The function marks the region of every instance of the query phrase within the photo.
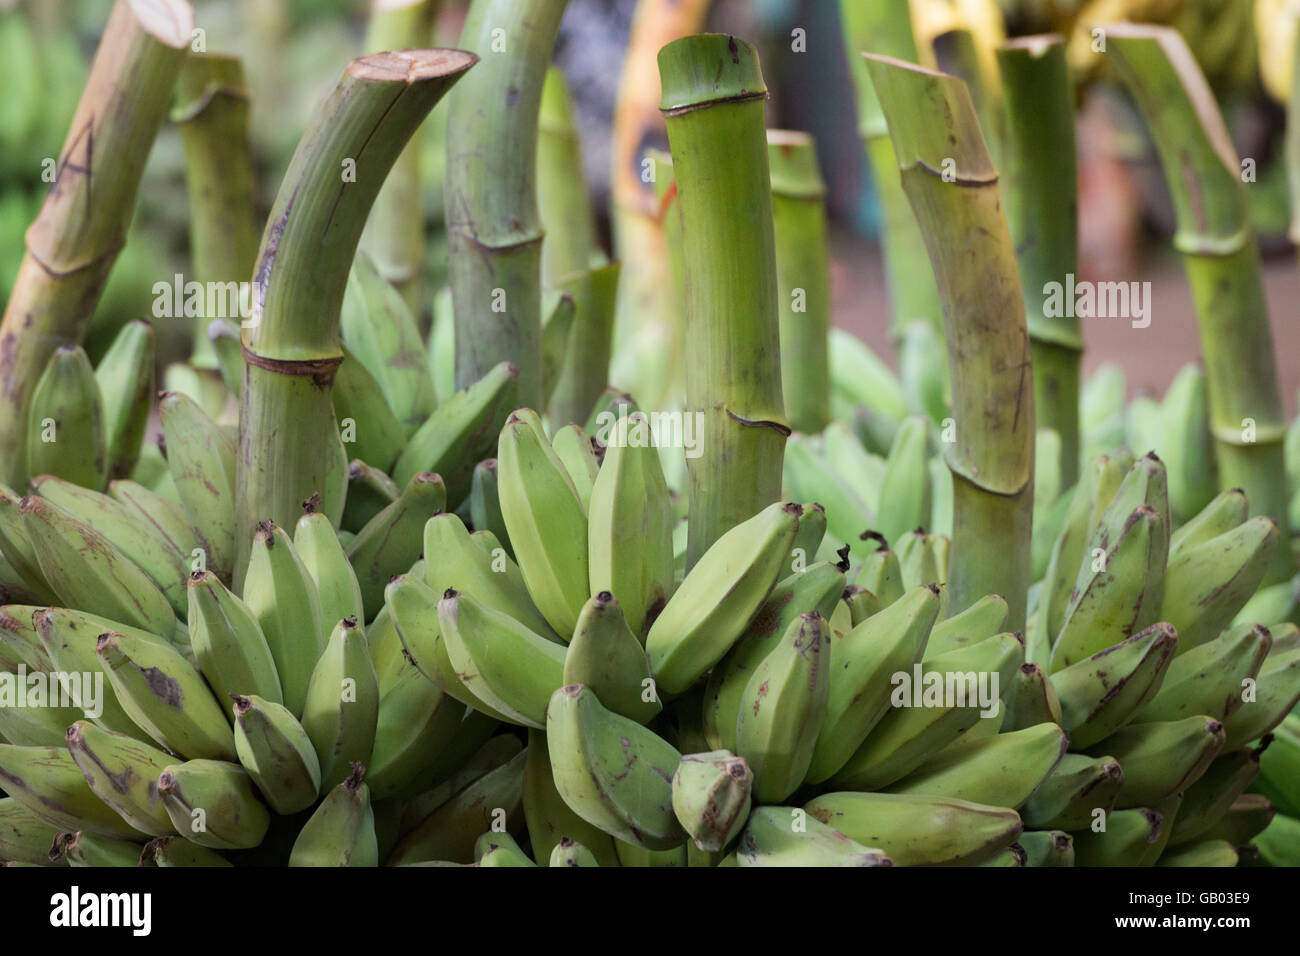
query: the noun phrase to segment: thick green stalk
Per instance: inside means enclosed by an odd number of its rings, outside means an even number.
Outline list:
[[[420,173],[421,136],[414,136],[394,164],[373,206],[362,240],[362,246],[370,255],[381,275],[399,291],[418,323],[424,310],[425,223],[423,218],[424,198]],[[429,44],[439,0],[372,0],[364,47],[366,53],[422,48]]]
[[[990,592],[1004,596],[1009,604],[1006,630],[1023,630],[1030,573],[1035,419],[1028,335],[1012,241],[999,197],[998,176],[989,158],[966,85],[954,77],[883,57],[868,57],[872,78],[887,120],[904,185],[927,245],[942,300],[948,348],[955,440],[945,451],[954,486],[952,554],[948,578],[949,614],[959,613]]]
[[[595,220],[583,173],[581,146],[564,75],[558,67],[551,67],[546,73],[539,112],[537,172],[537,191],[540,217],[545,233],[542,249],[542,281],[545,288],[557,287],[565,279],[587,271],[600,263],[592,258],[598,255]]]
[[[249,132],[249,95],[241,61],[235,57],[213,54],[195,54],[189,57],[176,84],[176,100],[170,117],[179,127],[185,155],[186,181],[190,206],[190,241],[195,278],[202,283],[248,283],[252,277],[258,242],[254,200],[254,175]],[[239,315],[232,310],[230,315],[197,317],[190,363],[196,367],[216,370],[219,364],[206,330],[212,319],[220,317],[238,321]],[[231,307],[240,302],[234,286],[227,286],[226,301]]]
[[[980,57],[973,33],[967,29],[953,29],[937,34],[931,42],[937,68],[958,78],[965,82],[980,120],[986,146],[995,165],[1000,164],[1003,132],[1000,98],[1000,91],[992,85],[981,70]]]
[[[766,92],[756,51],[748,44],[726,35],[700,35],[677,40],[660,50],[661,106],[666,118],[680,207],[685,271],[686,413],[704,426],[698,431],[700,456],[688,459],[690,503],[686,565],[688,570],[718,537],[780,497],[782,461],[788,431],[782,398],[774,232],[764,117]]]
[[[541,408],[541,251],[543,236],[535,186],[539,108],[544,77],[567,0],[473,0],[462,32],[461,46],[481,56],[481,64],[449,99],[446,199],[450,281],[454,305],[457,389],[467,388],[503,360],[513,362],[519,370],[519,404]]]
[[[1019,269],[1033,363],[1035,412],[1039,426],[1054,429],[1061,437],[1061,470],[1065,487],[1072,485],[1079,475],[1079,382],[1083,343],[1077,318],[1067,309],[1060,315],[1048,315],[1049,287],[1053,282],[1063,288],[1078,268],[1078,189],[1073,104],[1064,41],[1061,36],[1037,36],[1015,39],[997,51],[1003,87],[1003,197]]]
[[[1277,523],[1284,541],[1288,540],[1283,442],[1286,428],[1260,271],[1260,256],[1238,158],[1209,86],[1179,33],[1169,28],[1123,24],[1104,26],[1109,52],[1145,118],[1163,165],[1178,221],[1173,245],[1181,252],[1197,311],[1205,369],[1210,422],[1222,488],[1239,487],[1246,492],[1252,513],[1268,515]],[[1266,581],[1289,577],[1291,563],[1289,548],[1279,548]]]
[[[1294,44],[1291,95],[1288,105],[1285,142],[1285,152],[1288,174],[1290,206],[1291,213],[1288,237],[1293,245],[1300,249],[1300,70],[1293,65],[1300,62],[1300,8],[1296,9],[1295,15],[1297,19]]]
[[[162,123],[191,38],[193,12],[183,0],[118,0],[109,18],[84,91],[54,171],[55,177],[39,214],[26,235],[26,251],[0,325],[0,480],[14,488],[26,488],[26,440],[30,396],[52,353],[60,346],[79,344],[102,293],[111,268],[125,242],[139,183],[154,139]]]
[[[555,429],[570,423],[586,423],[597,399],[609,383],[609,368],[615,305],[621,264],[613,263],[570,276],[557,287],[571,294],[575,304],[575,313],[558,379],[550,402],[550,419]]]
[[[242,399],[237,477],[237,581],[241,581],[256,523],[267,518],[282,527],[292,527],[301,511],[301,502],[319,491],[322,511],[337,525],[345,501],[347,462],[332,408],[332,379],[341,360],[340,313],[346,283],[366,218],[385,176],[416,128],[442,96],[478,59],[460,50],[417,50],[370,55],[350,62],[334,92],[322,103],[297,148],[271,211],[258,255],[251,313],[244,332],[245,378]]]
[[[767,136],[775,234],[783,392],[788,423],[794,430],[807,433],[821,432],[830,421],[830,377],[828,363],[828,339],[830,323],[830,290],[827,224],[824,201],[825,186],[820,173],[814,141],[807,133],[784,130],[769,130]]]
[[[861,53],[875,53],[915,63],[918,58],[908,0],[840,0],[843,30],[857,98],[858,130],[870,166],[881,215],[881,240],[892,311],[891,333],[897,343],[908,321],[919,318],[930,321],[938,332],[942,330],[943,318],[938,288],[920,231],[897,174],[898,166],[882,109]]]

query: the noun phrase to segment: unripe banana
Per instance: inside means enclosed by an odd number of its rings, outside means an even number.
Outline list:
[[[827,532],[827,520],[825,510],[821,504],[814,502],[802,506],[797,532],[791,551],[791,562],[782,572],[782,577],[807,570],[814,562]]]
[[[31,812],[18,801],[10,797],[0,798],[0,859],[38,866],[46,866],[50,862],[51,846],[61,830]]]
[[[795,433],[788,437],[783,466],[783,487],[789,496],[798,500],[819,502],[825,510],[826,527],[831,536],[848,544],[856,554],[865,557],[873,546],[864,543],[861,535],[875,523],[876,511],[863,498],[859,488],[834,469],[814,444],[814,439]]]
[[[498,464],[496,458],[489,458],[476,464],[472,477],[470,497],[470,510],[472,523],[476,530],[491,531],[513,560],[514,555],[500,507],[498,477]]]
[[[406,437],[406,431],[389,404],[380,383],[365,365],[348,347],[344,345],[342,361],[336,371],[331,396],[335,412],[348,453],[381,469],[390,468],[402,450]]]
[[[1128,725],[1113,734],[1098,747],[1119,761],[1125,772],[1125,780],[1116,804],[1120,808],[1150,807],[1174,794],[1182,793],[1202,775],[1224,746],[1224,727],[1219,721],[1202,715],[1181,720]]]
[[[1074,833],[1075,865],[1080,867],[1117,866],[1136,866],[1160,838],[1163,826],[1162,814],[1146,808],[1113,811],[1106,816],[1105,829],[1099,832],[1090,828],[1081,829]]]
[[[747,762],[755,777],[754,795],[764,803],[779,803],[795,791],[806,776],[827,710],[831,678],[830,630],[825,619],[815,610],[792,622],[774,649],[756,666],[745,689],[737,721],[736,738],[737,754]]]
[[[1260,753],[1260,776],[1255,789],[1269,797],[1287,815],[1300,817],[1300,795],[1294,783],[1300,779],[1300,713],[1290,715],[1272,731],[1272,740]]]
[[[1266,829],[1257,835],[1252,844],[1258,848],[1262,859],[1274,866],[1300,866],[1300,819],[1277,814]]]
[[[78,831],[58,833],[48,851],[48,862],[55,864],[62,863],[72,867],[134,867],[139,865],[142,847],[140,843]]]
[[[1275,629],[1272,647],[1262,666],[1249,695],[1244,697],[1243,703],[1223,721],[1226,736],[1225,749],[1232,750],[1258,739],[1282,722],[1300,702],[1300,641],[1297,641],[1293,624],[1288,629],[1289,636],[1282,636],[1283,626]]]
[[[109,462],[105,440],[102,397],[91,365],[83,349],[75,345],[65,345],[57,348],[51,356],[31,395],[27,434],[27,475],[52,474],[96,490],[102,490],[107,483]]]
[[[1017,841],[1026,853],[1025,867],[1073,867],[1075,858],[1073,840],[1069,834],[1060,830],[1025,831]]]
[[[1203,834],[1220,819],[1253,782],[1260,772],[1259,751],[1240,749],[1219,757],[1211,763],[1202,776],[1185,791],[1181,807],[1173,823],[1169,846],[1176,846],[1203,839]]]
[[[673,518],[672,507],[657,448],[616,441],[606,449],[605,457],[593,485],[588,506],[588,570],[591,593],[610,591],[621,601],[629,627],[639,640],[644,640],[646,632],[673,593],[675,585],[672,538]],[[638,419],[621,419],[616,427],[621,428]]]
[[[644,725],[662,711],[663,706],[656,693],[646,653],[626,622],[619,602],[609,591],[601,591],[588,601],[579,617],[572,640],[563,659],[562,685],[583,684],[592,690],[606,707]]]
[[[548,866],[553,867],[595,867],[599,865],[596,859],[588,849],[580,843],[565,837],[556,844],[550,856]]]
[[[552,447],[562,463],[572,482],[585,511],[588,509],[593,485],[601,466],[592,448],[592,441],[578,424],[569,424],[557,430],[551,440]]]
[[[902,533],[895,545],[899,560],[904,590],[931,584],[940,585],[946,582],[948,558],[946,539],[926,533],[922,528]]]
[[[234,697],[235,739],[238,758],[273,810],[283,815],[299,812],[314,804],[320,789],[320,764],[307,733],[291,712],[282,706],[252,695]]]
[[[345,550],[327,516],[317,510],[319,497],[315,495],[304,503],[304,514],[299,519],[294,531],[294,546],[303,566],[315,584],[321,611],[321,620],[324,628],[331,629],[342,619],[350,617],[360,622],[364,619],[364,607],[360,587]]]
[[[538,429],[518,411],[512,415],[501,432],[497,457],[501,509],[523,577],[534,603],[552,627],[563,639],[570,637],[589,594],[588,527],[587,515],[563,464]]]
[[[165,541],[188,562],[192,560],[194,550],[199,548],[199,541],[184,512],[174,501],[136,482],[124,479],[109,482],[108,493],[127,509],[135,521],[144,522],[151,526],[154,532]]]
[[[236,549],[235,486],[236,443],[209,418],[193,400],[179,393],[167,392],[160,397],[158,406],[167,452],[167,465],[179,499],[206,554],[206,565],[226,582],[230,582]]]
[[[66,746],[89,787],[98,798],[138,831],[155,837],[176,832],[158,794],[157,780],[160,773],[173,762],[168,754],[132,738],[101,729],[85,721],[78,721],[69,727],[66,736]]]
[[[479,837],[475,845],[475,856],[478,867],[533,867],[537,865],[520,849],[512,837],[507,833],[496,833],[488,832]]]
[[[1238,850],[1225,840],[1209,840],[1190,845],[1180,846],[1161,855],[1155,865],[1162,867],[1192,867],[1196,868],[1229,867],[1237,866],[1239,859]]]
[[[155,342],[153,328],[144,320],[132,320],[123,325],[102,357],[95,371],[103,406],[103,418],[109,479],[125,478],[134,468],[147,427],[153,396],[155,368]]]
[[[1013,843],[1008,847],[998,851],[995,855],[984,861],[974,865],[979,867],[994,868],[1019,868],[1027,865],[1027,852],[1017,843]]]
[[[931,630],[922,659],[926,660],[957,649],[978,643],[1001,632],[1008,612],[1007,601],[999,595],[991,594],[981,598],[965,610],[945,619],[938,620]]]
[[[1078,830],[1090,826],[1097,810],[1108,815],[1114,805],[1124,781],[1123,769],[1117,761],[1108,756],[1096,758],[1071,753],[1064,755],[1055,768],[1029,798],[1020,812],[1027,826],[1042,829]]]
[[[160,867],[228,867],[233,865],[215,852],[175,835],[159,837],[148,842],[143,848],[140,859],[140,865],[154,865]]]
[[[22,498],[0,484],[0,552],[21,581],[23,593],[22,597],[38,605],[54,605],[60,603],[60,599],[40,568],[38,557],[25,529],[20,507]]]
[[[1010,732],[1036,726],[1045,723],[1060,724],[1062,720],[1061,706],[1052,681],[1038,664],[1026,663],[1019,668],[1012,679],[1012,684],[1002,696],[1005,712],[1003,731]]]
[[[680,694],[718,662],[741,634],[767,598],[788,558],[796,532],[800,505],[777,502],[723,534],[702,556],[649,629],[645,645],[661,692],[669,694]]]
[[[1207,414],[1205,372],[1197,363],[1189,363],[1179,371],[1167,389],[1162,404],[1162,430],[1160,442],[1168,468],[1168,492],[1174,520],[1185,521],[1198,512],[1215,496],[1216,474],[1214,454]]]
[[[752,813],[741,835],[735,851],[720,865],[747,867],[835,866],[842,867],[892,866],[894,861],[881,850],[862,845],[797,808],[781,807],[760,807]]]
[[[1221,492],[1171,535],[1169,560],[1173,562],[1186,552],[1237,527],[1246,521],[1249,515],[1249,505],[1243,491],[1237,487]]]
[[[1242,705],[1245,684],[1257,676],[1272,646],[1272,637],[1268,631],[1257,625],[1236,625],[1222,632],[1219,637],[1176,657],[1170,664],[1156,695],[1139,713],[1136,719],[1142,722],[1167,721],[1203,714],[1222,720]]]
[[[439,618],[443,641],[449,660],[466,688],[496,713],[504,715],[513,722],[540,729],[545,725],[547,703],[555,689],[561,686],[565,657],[564,648],[533,632],[507,615],[484,606],[466,593],[448,589],[439,605]]]
[[[370,760],[374,746],[380,699],[378,681],[364,633],[354,618],[348,617],[338,622],[312,673],[306,696],[301,723],[313,745],[319,760],[322,790],[330,790],[347,779],[353,771],[353,765]]]
[[[1224,814],[1200,835],[1203,840],[1224,839],[1232,845],[1240,847],[1250,843],[1270,825],[1278,810],[1263,794],[1245,793],[1236,798]]]
[[[102,668],[127,714],[160,745],[186,758],[235,759],[234,741],[228,720],[200,674],[174,649],[157,641],[140,639],[108,630],[97,638],[96,649]]]
[[[809,815],[863,845],[878,847],[898,866],[946,865],[951,866],[978,864],[987,860],[1016,841],[1023,829],[1020,818],[1013,810],[983,805],[952,798],[905,794],[840,792],[820,795],[804,807]]]
[[[736,838],[749,816],[754,779],[745,760],[724,750],[705,753],[683,755],[673,778],[672,785],[673,808],[678,820],[699,849],[708,852],[720,852]]]
[[[340,527],[351,533],[358,532],[381,511],[396,500],[401,490],[386,473],[360,459],[353,459],[348,466],[348,490]]]
[[[939,601],[934,589],[922,587],[913,590],[832,643],[829,699],[825,719],[821,724],[807,775],[808,782],[819,783],[833,776],[848,762],[889,710],[894,674],[908,671],[921,656],[939,609]]]
[[[396,500],[373,517],[358,533],[347,549],[348,558],[356,572],[367,619],[373,618],[382,606],[384,587],[393,575],[404,572],[419,558],[424,541],[424,527],[429,518],[444,510],[447,504],[447,491],[440,475],[428,472],[421,472],[411,477]]]
[[[841,597],[841,601],[848,610],[851,628],[861,623],[881,610],[879,602],[872,593],[856,585],[847,585],[844,590]]]
[[[1042,723],[1022,730],[1001,733],[984,739],[960,740],[944,749],[889,789],[893,793],[951,797],[994,806],[1017,808],[1022,806],[1055,768],[1065,754],[1068,742],[1065,733],[1054,723]]]
[[[247,772],[240,765],[221,761],[201,759],[168,766],[158,777],[157,788],[164,807],[176,831],[192,842],[214,849],[244,849],[260,846],[270,826],[270,813],[260,800]]]
[[[1300,573],[1292,578],[1259,588],[1246,602],[1233,619],[1234,624],[1270,621],[1282,621],[1291,619],[1300,605]]]
[[[288,863],[289,867],[374,867],[379,865],[379,853],[369,789],[363,781],[364,769],[360,763],[354,763],[345,779],[330,790],[303,827],[294,843]]]
[[[384,800],[420,783],[422,775],[437,773],[440,754],[455,753],[453,745],[463,740],[473,743],[480,721],[458,701],[443,692],[411,665],[401,669],[390,686],[382,686],[375,740],[368,777],[373,800]]]
[[[110,836],[135,836],[140,832],[99,798],[91,788],[66,746],[22,746],[0,743],[0,789],[27,812],[59,830],[86,830]]]
[[[212,571],[195,571],[190,575],[188,620],[191,647],[198,665],[220,700],[228,700],[232,694],[254,694],[276,703],[282,703],[282,694],[275,662],[260,625],[246,605],[225,587]]]
[[[67,726],[84,716],[84,708],[76,706],[57,706],[52,703],[47,703],[41,706],[31,706],[30,698],[27,706],[0,706],[0,739],[7,743],[22,746],[61,746]]]
[[[564,802],[555,786],[549,754],[547,737],[544,732],[530,729],[528,733],[528,751],[523,780],[522,803],[530,841],[539,861],[550,852],[552,866],[556,866],[555,857],[565,841],[578,841],[595,866],[620,866],[614,838],[579,816]]]
[[[677,847],[686,837],[673,812],[671,780],[681,756],[675,748],[646,728],[603,707],[589,689],[576,685],[561,688],[552,695],[546,714],[547,739],[556,789],[572,810],[582,818],[619,839],[653,851]]]
[[[854,583],[865,588],[875,594],[883,607],[887,607],[903,595],[902,571],[897,553],[889,548],[880,535],[875,532],[868,532],[869,539],[879,542],[879,547],[865,557],[858,575]]]
[[[925,525],[931,514],[931,494],[928,464],[927,421],[923,418],[913,415],[904,420],[900,426],[891,446],[880,490],[876,526],[893,548],[897,548],[899,540],[905,532]]]

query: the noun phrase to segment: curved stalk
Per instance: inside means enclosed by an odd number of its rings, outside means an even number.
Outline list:
[[[481,56],[481,65],[449,100],[447,151],[446,212],[456,348],[456,388],[466,389],[501,361],[512,361],[519,370],[518,388],[520,405],[541,407],[541,248],[543,237],[535,186],[539,104],[543,81],[567,0],[473,0],[463,29],[461,46]]]
[[[478,59],[460,50],[419,50],[369,55],[351,62],[333,93],[321,105],[298,146],[271,211],[258,254],[251,314],[244,331],[245,379],[242,395],[237,482],[238,535],[236,581],[241,581],[256,523],[266,519],[289,528],[299,515],[301,502],[319,491],[324,512],[337,524],[345,501],[347,463],[330,399],[333,377],[341,360],[340,313],[345,286],[367,215],[389,169],[416,128],[441,97]]]
[[[952,554],[948,580],[950,615],[958,613],[989,593],[1001,594],[1008,602],[1007,630],[1023,630],[1030,573],[1035,418],[1028,337],[1012,240],[1000,202],[997,175],[986,150],[975,110],[965,85],[957,78],[884,57],[868,57],[872,80],[887,119],[903,183],[925,239],[944,307],[956,438],[945,453],[954,484]]]
[[[784,130],[769,130],[767,135],[776,249],[783,396],[789,424],[797,432],[820,433],[830,421],[830,377],[828,363],[828,339],[830,323],[830,288],[824,184],[819,170],[814,140],[806,133]]]
[[[213,54],[194,54],[189,57],[176,84],[176,100],[170,118],[179,126],[185,157],[186,182],[190,206],[190,242],[195,278],[202,283],[247,283],[252,277],[258,242],[254,200],[254,174],[249,133],[249,95],[241,61],[235,57]],[[214,318],[238,319],[235,314],[197,318],[190,362],[196,368],[216,370],[219,363],[206,329]],[[228,294],[225,301],[233,307],[240,299]]]
[[[1083,345],[1078,319],[1071,314],[1047,316],[1048,284],[1058,282],[1062,288],[1078,268],[1077,165],[1071,89],[1063,36],[1019,37],[997,51],[1003,87],[1003,197],[1018,264],[1033,361],[1035,411],[1039,426],[1054,429],[1061,438],[1061,470],[1066,488],[1077,480],[1079,472],[1079,382]]]
[[[746,43],[725,35],[700,35],[677,40],[659,51],[662,97],[678,191],[685,271],[686,413],[701,422],[698,457],[688,459],[690,502],[686,564],[688,570],[719,536],[780,497],[783,450],[788,433],[782,396],[774,234],[764,116],[766,92],[756,51]]]
[[[51,355],[59,346],[79,344],[101,295],[111,268],[125,242],[140,181],[153,141],[162,123],[191,38],[194,14],[185,0],[118,0],[109,18],[41,211],[26,234],[26,250],[0,325],[0,479],[14,489],[26,487],[26,442],[30,396]]]
[[[1181,36],[1174,29],[1127,24],[1104,26],[1108,49],[1147,122],[1162,163],[1178,221],[1174,244],[1182,255],[1197,312],[1205,370],[1210,423],[1222,487],[1245,490],[1252,513],[1269,515],[1278,525],[1283,541],[1289,540],[1283,445],[1286,427],[1260,270],[1260,256],[1237,156],[1211,90]],[[1290,549],[1279,547],[1266,581],[1282,580],[1291,574]]]
[[[581,145],[574,121],[571,102],[563,72],[552,66],[546,73],[539,112],[537,175],[537,192],[541,222],[545,232],[541,261],[543,288],[554,288],[566,279],[587,271],[600,263],[592,260],[598,253],[594,214],[583,174]]]

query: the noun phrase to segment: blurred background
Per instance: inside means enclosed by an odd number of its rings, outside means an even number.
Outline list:
[[[1152,282],[1152,325],[1134,331],[1124,319],[1083,319],[1086,372],[1108,362],[1124,368],[1130,394],[1163,391],[1179,367],[1200,354],[1192,300],[1170,239],[1174,221],[1159,166],[1140,119],[1090,47],[1084,24],[1130,19],[1172,24],[1184,34],[1220,100],[1239,154],[1256,162],[1249,192],[1265,257],[1265,282],[1288,415],[1294,415],[1300,378],[1300,329],[1294,319],[1300,288],[1295,250],[1286,237],[1290,218],[1283,141],[1292,38],[1282,25],[1288,0],[912,0],[914,23],[921,38],[965,25],[986,50],[1005,37],[1053,30],[1070,36],[1079,113],[1081,279]],[[854,99],[839,24],[838,0],[714,0],[706,28],[736,34],[759,46],[770,91],[769,126],[809,131],[817,139],[833,226],[833,319],[893,363],[887,293],[876,234],[878,214],[855,125]],[[109,9],[109,0],[0,0],[0,290],[5,299],[22,256],[24,232],[37,213],[47,186],[41,179],[42,161],[58,155]],[[368,0],[193,0],[205,50],[242,56],[249,79],[260,212],[264,215],[314,104],[333,87],[347,61],[362,52]],[[182,149],[177,130],[166,124],[151,153],[128,243],[118,261],[86,344],[93,360],[122,322],[151,313],[153,283],[189,271]],[[554,56],[569,80],[584,152],[584,174],[608,237],[611,117],[635,0],[570,0]],[[428,288],[441,288],[446,268],[442,229],[443,108],[426,121],[424,216],[429,232]],[[157,323],[162,363],[185,356],[189,322]],[[438,45],[455,46],[465,3],[444,0],[435,32]]]

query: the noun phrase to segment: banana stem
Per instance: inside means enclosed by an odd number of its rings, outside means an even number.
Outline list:
[[[671,296],[673,289],[669,248],[664,232],[656,180],[646,172],[656,167],[646,164],[649,150],[668,146],[664,120],[659,110],[661,90],[657,61],[659,50],[670,42],[700,31],[710,6],[710,0],[639,0],[633,18],[614,109],[611,150],[611,187],[610,210],[615,255],[623,264],[615,322],[615,382],[634,393],[643,406],[651,409],[680,396],[680,370],[668,363],[665,378],[644,367],[644,354],[664,349],[664,343],[681,340],[681,324]]]
[[[381,275],[396,288],[408,305],[417,322],[421,322],[424,309],[425,224],[423,219],[424,197],[420,172],[421,156],[421,136],[414,136],[394,164],[374,204],[362,238],[362,247],[368,252]],[[364,47],[366,53],[422,48],[429,44],[440,0],[372,0]]]
[[[1035,410],[1039,426],[1053,429],[1060,435],[1063,487],[1074,484],[1079,475],[1079,383],[1083,343],[1077,318],[1067,309],[1058,316],[1047,316],[1048,283],[1064,285],[1078,267],[1077,214],[1077,167],[1072,100],[1064,37],[1053,35],[1016,38],[997,52],[1002,81],[1003,101],[1003,160],[1005,208],[1018,263],[1033,364]]]
[[[297,148],[271,211],[258,254],[251,313],[243,335],[245,363],[237,470],[237,582],[242,580],[256,524],[268,518],[281,527],[292,527],[301,511],[300,503],[319,491],[323,510],[337,526],[346,493],[346,458],[332,408],[331,392],[334,373],[342,359],[340,313],[345,286],[367,216],[386,174],[413,133],[444,93],[478,60],[472,53],[456,50],[415,50],[371,55],[350,62],[334,92],[322,103]]]
[[[830,422],[830,380],[828,356],[830,317],[830,290],[826,216],[824,203],[825,187],[820,174],[814,140],[805,133],[783,130],[769,130],[767,135],[776,249],[783,396],[789,424],[794,430],[807,433],[820,433]]]
[[[232,307],[240,301],[236,287],[230,283],[247,283],[252,277],[258,242],[254,200],[254,175],[249,132],[249,94],[241,61],[235,57],[213,54],[194,54],[188,58],[176,84],[176,100],[170,118],[179,126],[185,157],[186,181],[191,213],[190,238],[195,278],[202,283],[227,283],[226,302]],[[207,333],[209,322],[218,317],[237,320],[237,313],[225,316],[200,316],[195,324],[190,363],[197,368],[217,370],[217,356]]]
[[[980,59],[973,34],[967,29],[953,29],[937,34],[932,41],[934,60],[939,70],[957,77],[966,83],[980,121],[987,149],[995,166],[1000,165],[1003,130],[997,88],[989,83],[981,71]],[[1065,115],[1072,116],[1072,111]]]
[[[1196,307],[1205,366],[1210,423],[1222,487],[1245,490],[1253,514],[1266,514],[1277,523],[1284,542],[1289,539],[1283,444],[1286,428],[1260,271],[1260,256],[1238,158],[1208,84],[1179,33],[1170,28],[1115,23],[1103,28],[1111,55],[1144,116],[1161,159],[1175,208],[1178,227],[1173,242],[1182,255]],[[1289,548],[1279,547],[1265,582],[1289,578],[1292,562]]]
[[[887,120],[903,184],[924,236],[939,288],[946,327],[956,440],[945,452],[954,485],[952,556],[948,579],[950,615],[960,613],[986,594],[1001,594],[1009,604],[1007,629],[1023,630],[1029,577],[1035,420],[1028,336],[1012,241],[999,196],[997,174],[990,161],[968,91],[960,79],[885,57],[867,56],[871,77]]]
[[[543,81],[567,0],[472,0],[460,44],[481,57],[481,64],[449,99],[447,151],[446,212],[456,348],[456,388],[465,389],[502,361],[512,361],[518,369],[520,405],[540,408],[542,395],[540,335],[541,325],[541,250],[543,235],[536,194],[538,117]]]
[[[109,18],[84,91],[54,171],[55,179],[36,219],[26,234],[26,250],[0,325],[0,477],[13,488],[26,488],[26,438],[31,394],[52,353],[60,346],[79,344],[102,293],[111,268],[125,242],[137,191],[151,146],[162,123],[191,38],[194,14],[185,0],[118,0]]]
[[[788,433],[782,396],[774,230],[764,117],[766,92],[756,51],[748,44],[726,35],[699,35],[678,40],[660,50],[661,108],[666,118],[678,193],[685,274],[686,414],[703,423],[698,457],[688,459],[690,502],[686,564],[688,570],[720,535],[780,498],[783,450]]]
[[[546,71],[539,111],[537,169],[537,192],[541,222],[545,232],[542,248],[542,279],[544,288],[554,288],[564,281],[603,263],[592,261],[598,252],[594,214],[582,170],[582,151],[565,78],[560,68],[552,67]]]
[[[938,332],[942,332],[943,316],[938,287],[917,222],[898,177],[898,166],[885,118],[862,53],[879,54],[914,63],[918,57],[908,0],[840,0],[843,30],[857,99],[858,130],[867,158],[881,214],[881,242],[892,309],[891,336],[898,342],[908,321],[921,318],[930,322]]]

